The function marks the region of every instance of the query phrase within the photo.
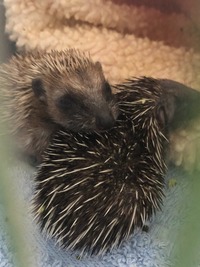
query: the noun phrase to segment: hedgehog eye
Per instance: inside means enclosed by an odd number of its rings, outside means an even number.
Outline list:
[[[57,102],[57,104],[58,108],[64,112],[82,112],[87,110],[87,107],[83,104],[84,100],[77,96],[70,93],[60,97]]]
[[[111,88],[108,82],[105,82],[103,89],[103,93],[106,100],[107,101],[111,101],[113,97]]]
[[[59,107],[61,110],[66,111],[73,108],[76,105],[75,100],[74,98],[73,100],[73,97],[69,95],[65,95],[65,96],[60,97],[57,102],[58,109]]]

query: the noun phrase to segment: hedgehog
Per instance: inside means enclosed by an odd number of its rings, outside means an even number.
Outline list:
[[[164,176],[167,170],[167,159],[169,143],[168,138],[170,126],[174,124],[178,116],[175,114],[186,108],[185,101],[180,102],[180,98],[199,98],[200,93],[193,91],[181,84],[168,80],[159,80],[148,77],[134,78],[116,86],[116,97],[120,112],[115,126],[106,132],[80,133],[74,133],[64,130],[57,131],[44,154],[44,158],[35,177],[35,188],[33,200],[33,213],[43,232],[54,239],[62,248],[79,250],[81,254],[85,253],[101,255],[117,247],[133,233],[135,228],[142,227],[162,206],[165,185]],[[192,108],[188,104],[188,111]]]
[[[10,128],[11,133],[16,137],[20,148],[24,154],[37,159],[40,163],[44,151],[48,145],[52,135],[58,128],[62,128],[77,132],[84,132],[101,131],[106,130],[113,126],[117,117],[117,108],[111,88],[107,80],[105,79],[101,64],[98,62],[93,62],[90,56],[80,50],[72,49],[68,49],[63,51],[53,51],[49,52],[35,51],[14,55],[9,62],[2,65],[0,69],[0,77],[3,105],[3,118],[7,123]]]

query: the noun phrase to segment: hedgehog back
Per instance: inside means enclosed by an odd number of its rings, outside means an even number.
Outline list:
[[[164,175],[166,170],[165,159],[166,144],[167,140],[165,130],[161,128],[156,116],[155,110],[161,89],[156,87],[153,91],[143,84],[144,91],[142,91],[138,80],[127,82],[125,91],[121,88],[117,95],[121,112],[117,125],[110,131],[103,133],[84,134],[60,131],[56,134],[45,155],[44,163],[40,166],[36,179],[36,193],[34,199],[34,209],[41,228],[51,236],[55,237],[58,243],[62,246],[68,248],[85,250],[91,253],[102,253],[117,246],[131,235],[136,227],[141,227],[162,204],[164,181]]]

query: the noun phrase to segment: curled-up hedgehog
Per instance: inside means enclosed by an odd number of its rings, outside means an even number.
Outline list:
[[[53,133],[60,127],[76,132],[88,132],[106,130],[114,125],[118,112],[110,86],[104,76],[100,62],[93,62],[90,56],[78,50],[72,49],[61,51],[42,52],[36,51],[13,56],[9,62],[1,66],[0,71],[1,94],[3,101],[3,108],[4,118],[7,122],[20,147],[25,154],[36,157],[39,162],[42,154],[48,145]]]
[[[33,210],[42,230],[50,236],[55,238],[58,244],[67,249],[75,249],[93,254],[100,254],[109,251],[118,246],[131,235],[136,227],[143,227],[145,223],[155,212],[161,208],[163,196],[164,182],[164,177],[166,170],[167,151],[169,146],[168,137],[169,126],[174,124],[178,117],[177,112],[182,112],[186,102],[178,100],[199,96],[199,93],[172,81],[166,80],[159,80],[144,77],[144,78],[130,80],[121,85],[116,86],[117,92],[116,96],[120,111],[116,125],[107,132],[86,134],[60,130],[56,133],[50,145],[44,154],[44,159],[38,170],[35,180],[36,184],[33,202]],[[189,112],[192,106],[187,106]]]

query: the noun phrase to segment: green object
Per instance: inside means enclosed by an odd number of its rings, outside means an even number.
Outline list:
[[[9,143],[7,137],[2,135],[4,128],[2,124],[0,124],[0,130],[1,134],[0,141],[0,190],[1,200],[5,208],[5,218],[6,216],[5,222],[6,224],[5,231],[8,231],[9,238],[9,242],[11,242],[16,267],[31,267],[29,255],[31,246],[30,241],[25,239],[24,230],[25,232],[23,221],[24,220],[23,215],[18,212],[20,210],[26,213],[26,206],[14,190],[15,186],[17,182],[10,177],[9,172],[9,168],[13,162],[9,156]]]
[[[199,228],[200,222],[200,172],[196,171],[188,177],[191,187],[189,196],[185,199],[186,203],[185,220],[185,224],[181,228],[177,236],[177,241],[176,239],[173,259],[173,267],[195,267],[199,266],[200,262],[200,257],[199,253],[200,249],[200,226]]]
[[[177,185],[177,180],[173,178],[169,179],[168,183],[168,187],[171,188]]]

